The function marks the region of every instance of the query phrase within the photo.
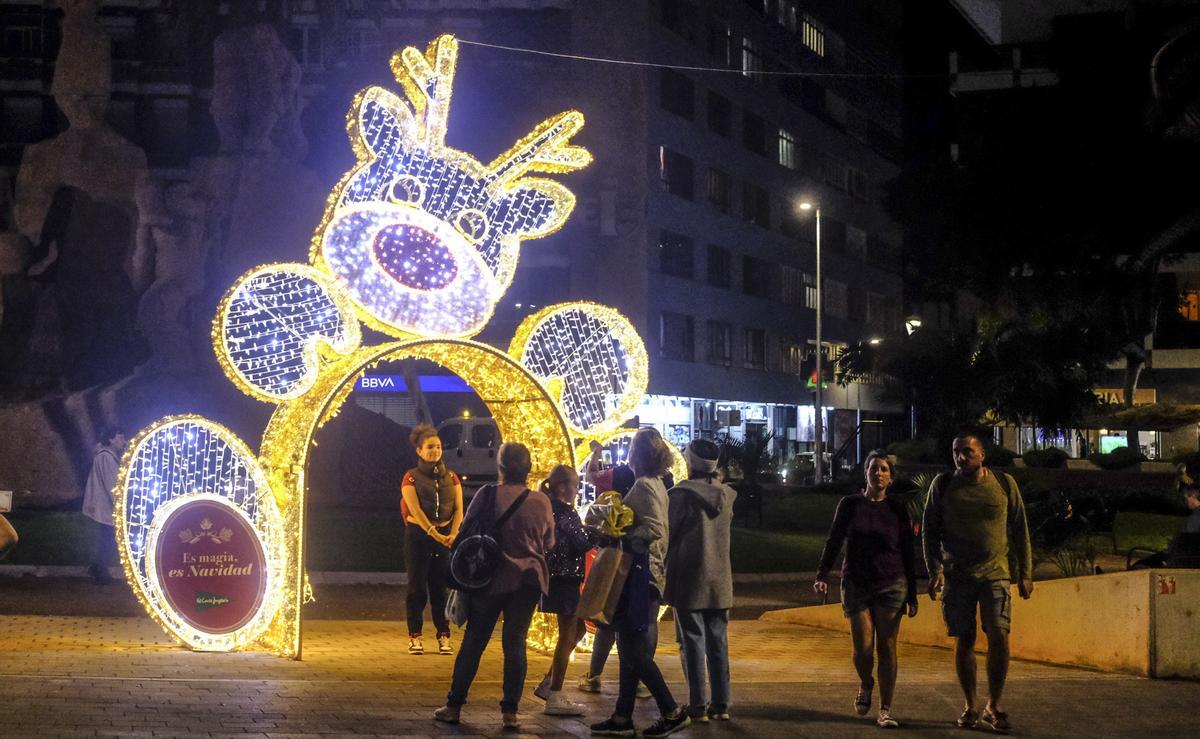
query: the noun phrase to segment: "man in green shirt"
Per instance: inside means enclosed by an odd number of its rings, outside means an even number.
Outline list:
[[[965,709],[956,724],[967,729],[979,722],[996,732],[1007,733],[1011,727],[1000,703],[1009,663],[1009,635],[1011,619],[1010,578],[1016,580],[1021,598],[1029,598],[1033,590],[1030,537],[1023,502],[1015,481],[1004,472],[996,473],[983,466],[985,456],[980,438],[973,433],[962,433],[954,439],[952,448],[956,473],[939,475],[930,486],[923,522],[923,550],[930,577],[930,596],[934,601],[942,592],[943,612],[949,635],[956,639],[956,671],[965,699]],[[975,708],[977,670],[974,649],[977,634],[975,616],[977,608],[988,643],[987,670],[989,699],[981,715]],[[1009,569],[1010,554],[1014,555],[1018,570],[1012,578]]]

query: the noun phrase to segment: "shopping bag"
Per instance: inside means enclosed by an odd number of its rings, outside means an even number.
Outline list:
[[[0,515],[0,559],[3,559],[13,547],[17,544],[18,536],[15,530],[3,515]]]
[[[453,589],[449,591],[445,608],[445,615],[448,621],[456,626],[462,627],[466,622],[468,617],[470,593]]]
[[[605,547],[599,551],[592,564],[575,615],[583,619],[609,623],[613,616],[620,598],[632,564],[632,555],[617,547]]]

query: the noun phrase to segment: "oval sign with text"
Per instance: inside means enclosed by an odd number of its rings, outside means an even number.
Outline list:
[[[223,634],[235,631],[249,622],[261,607],[266,587],[266,564],[264,550],[256,530],[238,508],[222,500],[207,498],[187,502],[172,511],[158,529],[154,565],[160,587],[170,607],[186,622],[198,630],[213,634]]]

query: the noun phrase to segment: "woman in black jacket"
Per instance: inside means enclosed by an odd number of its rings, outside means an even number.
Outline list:
[[[866,487],[862,493],[846,496],[839,501],[832,526],[819,564],[814,590],[823,595],[828,592],[828,574],[844,542],[846,550],[841,571],[842,607],[850,623],[854,651],[853,662],[862,684],[853,705],[857,714],[866,715],[871,709],[874,680],[874,654],[877,649],[880,698],[877,726],[894,729],[899,724],[890,714],[897,672],[897,638],[901,618],[906,609],[910,617],[917,613],[913,527],[904,503],[886,494],[893,480],[893,466],[885,452],[871,451],[864,464]]]
[[[545,555],[550,575],[549,592],[542,596],[539,608],[543,613],[557,615],[558,638],[550,670],[534,693],[547,702],[543,713],[553,715],[584,715],[587,709],[585,705],[568,700],[561,691],[570,657],[584,631],[584,621],[576,616],[585,569],[585,556],[596,544],[599,532],[583,525],[575,508],[579,485],[579,474],[568,465],[557,465],[538,489],[550,498],[555,522],[555,547]]]

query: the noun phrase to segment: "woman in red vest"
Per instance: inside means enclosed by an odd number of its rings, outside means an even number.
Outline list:
[[[431,605],[440,654],[448,655],[453,653],[446,610],[449,549],[456,538],[463,519],[463,499],[461,481],[444,465],[442,443],[435,428],[428,424],[420,424],[413,428],[410,437],[419,457],[418,465],[406,473],[403,479],[401,509],[405,520],[404,553],[408,581],[406,601],[410,654],[424,654],[422,640],[423,612],[427,602]]]

